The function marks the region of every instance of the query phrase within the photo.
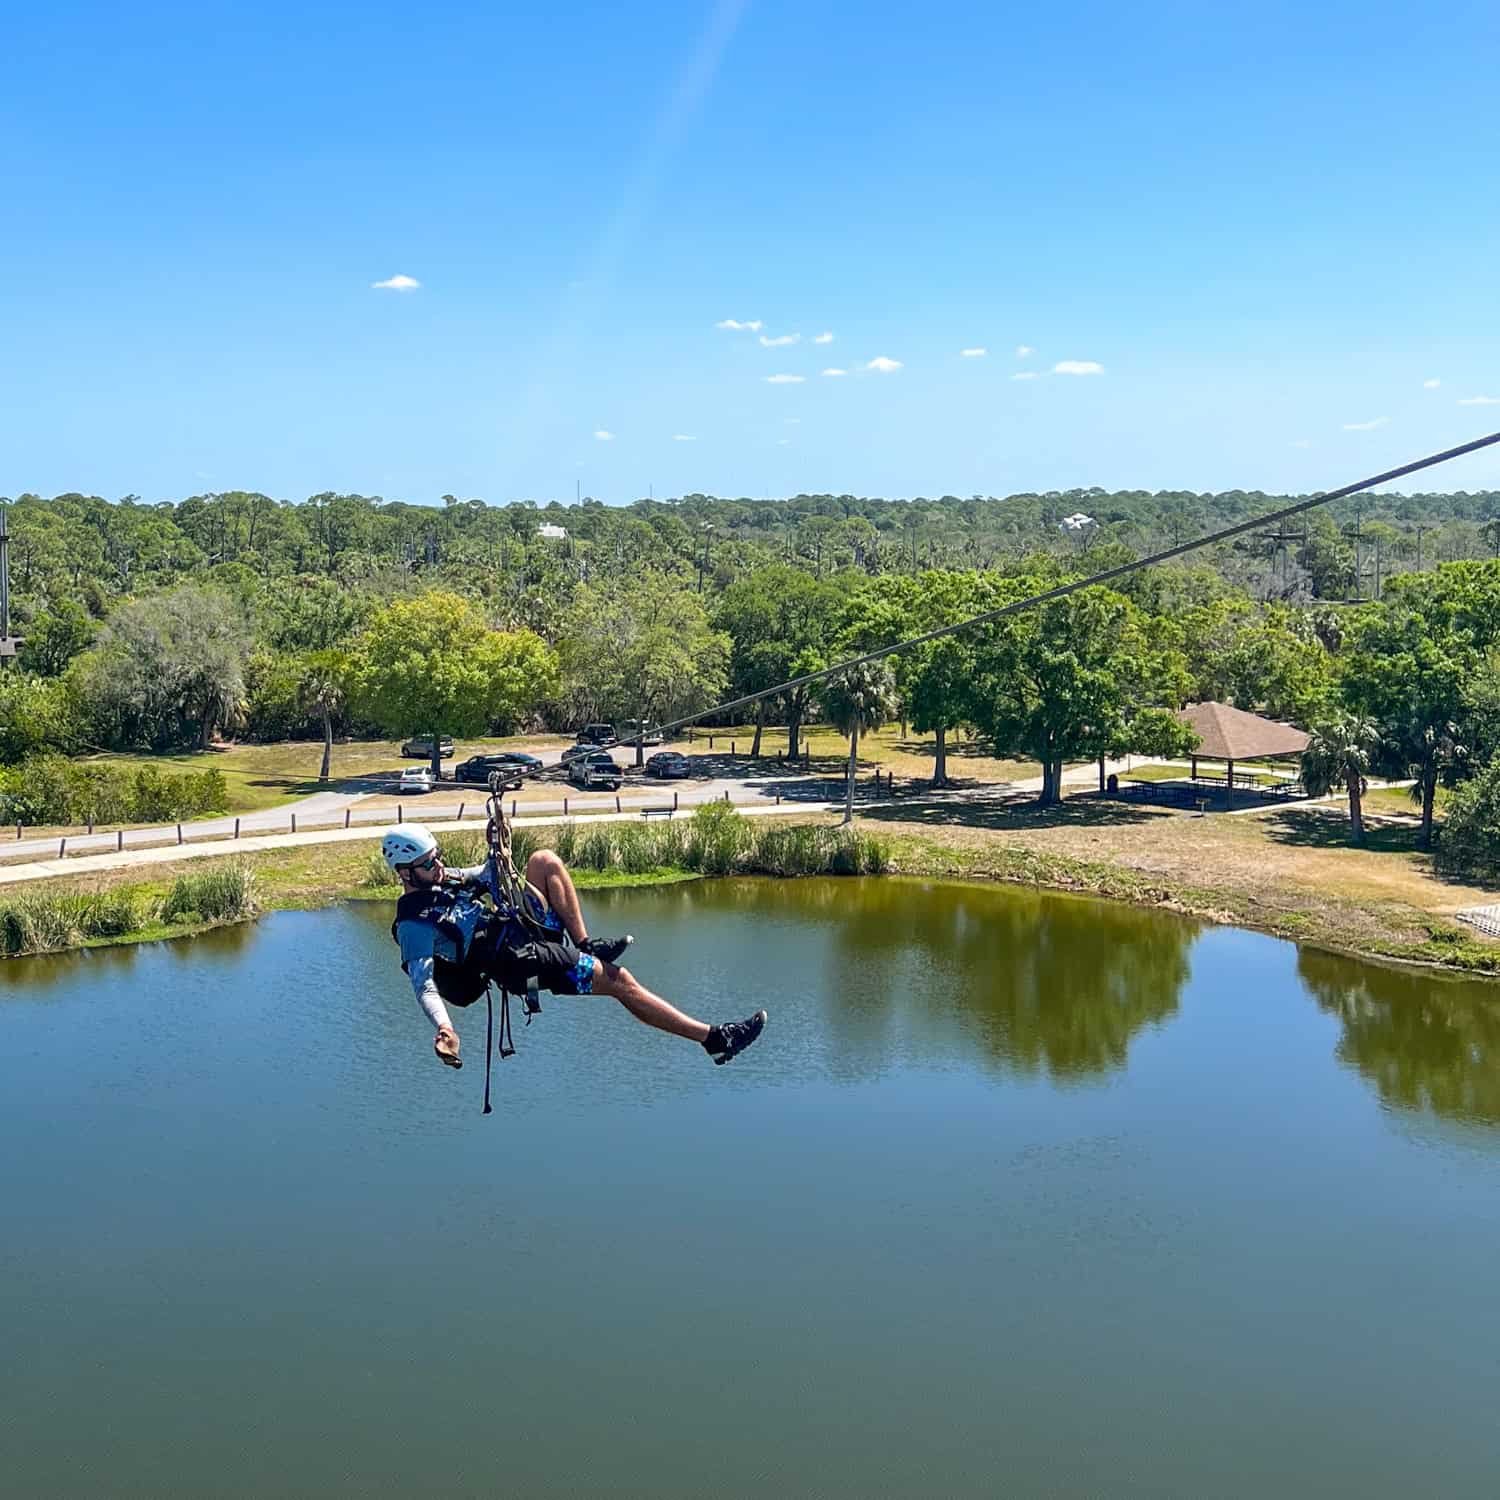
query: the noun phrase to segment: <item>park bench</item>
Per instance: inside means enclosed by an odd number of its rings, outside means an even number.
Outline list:
[[[675,810],[674,806],[659,806],[655,807],[642,807],[641,812],[642,820],[649,820],[653,818],[665,818],[670,819],[673,815]]]

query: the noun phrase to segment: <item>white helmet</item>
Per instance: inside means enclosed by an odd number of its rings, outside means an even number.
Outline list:
[[[426,827],[416,824],[402,824],[386,833],[382,840],[382,854],[389,868],[393,871],[420,859],[437,849],[437,840]]]

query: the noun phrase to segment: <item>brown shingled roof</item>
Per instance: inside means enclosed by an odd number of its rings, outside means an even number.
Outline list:
[[[1194,754],[1211,759],[1241,760],[1261,757],[1300,753],[1308,744],[1310,736],[1294,727],[1247,712],[1222,703],[1209,702],[1188,705],[1176,713],[1176,717],[1198,733],[1201,742]]]

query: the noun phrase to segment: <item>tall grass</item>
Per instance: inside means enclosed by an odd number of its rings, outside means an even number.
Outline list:
[[[62,951],[99,939],[126,937],[155,925],[239,920],[255,912],[253,875],[247,865],[233,864],[178,877],[164,898],[152,898],[140,887],[125,887],[99,892],[62,895],[28,894],[0,904],[0,955],[11,956]]]
[[[883,874],[890,866],[889,846],[881,839],[846,828],[794,826],[745,817],[723,802],[702,805],[689,820],[643,824],[623,822],[565,822],[549,829],[517,828],[513,836],[513,857],[521,870],[532,852],[546,843],[573,869],[597,871],[617,870],[623,873],[689,872],[707,875],[766,874],[781,876]],[[476,865],[486,857],[482,834],[456,833],[438,836],[439,848],[445,865]],[[398,883],[378,852],[371,856],[365,883],[373,887],[393,887]]]

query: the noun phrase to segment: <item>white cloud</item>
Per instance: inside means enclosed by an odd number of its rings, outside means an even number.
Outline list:
[[[1299,449],[1309,449],[1314,446],[1311,440],[1304,439],[1293,442],[1292,447]]]
[[[1033,380],[1038,378],[1038,372],[1032,371],[1015,372],[1010,378],[1014,381]]]
[[[1104,373],[1102,365],[1093,361],[1085,361],[1065,360],[1054,364],[1052,374],[1081,376],[1098,375]]]
[[[903,367],[902,362],[883,356],[879,356],[867,362],[865,369],[882,373],[891,373]]]
[[[789,438],[784,438],[777,441],[777,445],[782,446],[789,445],[791,441]]]
[[[840,368],[826,368],[820,373],[826,377],[841,377],[847,375],[847,370]]]
[[[961,356],[967,358],[987,357],[988,351],[986,347],[972,347],[970,348],[965,348],[960,351]]]
[[[715,328],[725,330],[759,332],[764,326],[761,320],[740,321],[733,319],[725,319],[714,324]]]
[[[800,425],[802,420],[800,417],[788,417],[783,420],[786,425]]]
[[[695,436],[683,434],[674,434],[672,440],[675,442],[691,442],[697,440]]]
[[[807,377],[800,375],[783,373],[764,377],[767,383],[780,384],[803,383]]]
[[[595,431],[593,435],[596,440],[603,441],[612,441],[614,438],[614,434],[607,430],[600,429]]]
[[[1390,418],[1384,416],[1364,422],[1343,424],[1343,431],[1368,431],[1376,429],[1388,423]]]
[[[372,289],[385,289],[399,291],[408,291],[417,289],[422,285],[419,281],[409,276],[402,274],[398,274],[386,279],[372,284]]]
[[[1016,347],[1015,358],[1026,358],[1032,355],[1036,352],[1033,347],[1022,344]]]
[[[762,334],[759,339],[759,343],[765,348],[781,347],[794,345],[800,341],[800,333],[772,337],[768,337]]]
[[[819,345],[825,345],[834,341],[834,334],[830,331],[826,331],[814,337],[813,342]]]
[[[1423,389],[1436,389],[1440,387],[1441,381],[1436,378],[1424,380],[1423,385]]]
[[[1500,397],[1486,396],[1478,396],[1469,398],[1462,398],[1457,402],[1462,406],[1483,406],[1500,405]]]

